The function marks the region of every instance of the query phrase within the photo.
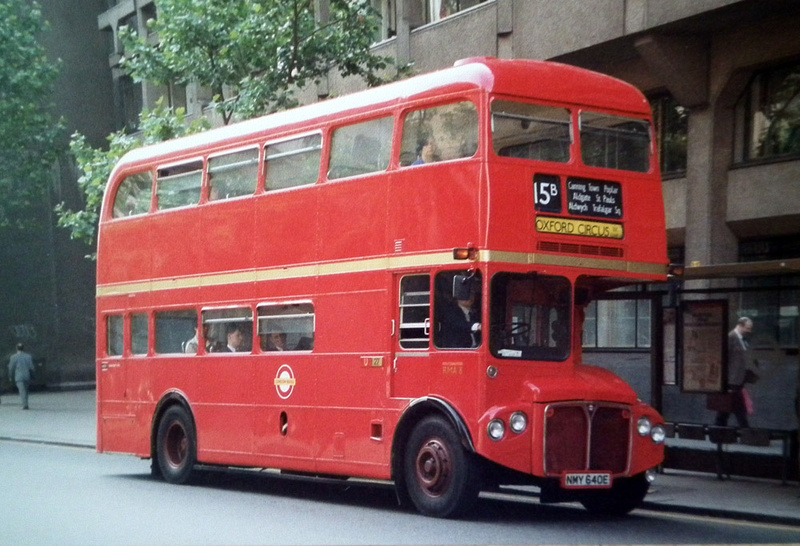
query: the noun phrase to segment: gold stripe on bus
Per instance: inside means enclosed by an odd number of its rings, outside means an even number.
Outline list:
[[[454,259],[452,252],[386,257],[347,261],[222,273],[106,285],[99,285],[96,290],[96,297],[104,297],[171,290],[302,278],[403,269],[417,267],[430,267],[457,264],[466,264],[474,263]],[[666,275],[666,265],[547,254],[497,251],[479,251],[477,263],[506,263],[599,269],[651,275]]]
[[[529,265],[545,265],[593,269],[599,269],[649,275],[666,275],[668,267],[664,264],[625,261],[597,258],[566,256],[538,253],[522,253],[502,251],[480,251],[478,261],[494,263],[509,263]]]
[[[543,216],[536,217],[536,228],[537,232],[543,233],[580,236],[584,237],[620,240],[624,238],[624,227],[620,224],[614,223],[551,217]]]

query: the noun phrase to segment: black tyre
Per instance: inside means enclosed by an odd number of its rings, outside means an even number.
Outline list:
[[[478,496],[480,485],[479,466],[473,455],[465,450],[457,433],[445,419],[437,416],[424,418],[413,430],[406,445],[403,464],[403,480],[408,496],[418,511],[424,515],[443,518],[461,516],[473,505]]]
[[[192,419],[187,410],[180,406],[171,406],[163,415],[158,426],[156,441],[156,458],[159,473],[168,483],[183,484],[189,481],[194,466],[196,462],[196,435]]]
[[[642,504],[649,488],[649,483],[644,473],[629,478],[616,480],[611,489],[600,491],[587,492],[580,500],[581,504],[591,513],[600,515],[617,516],[625,515]]]

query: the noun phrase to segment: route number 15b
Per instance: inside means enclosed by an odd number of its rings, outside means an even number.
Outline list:
[[[534,192],[535,210],[553,213],[558,213],[562,212],[561,184],[560,178],[554,175],[536,174],[534,177]]]

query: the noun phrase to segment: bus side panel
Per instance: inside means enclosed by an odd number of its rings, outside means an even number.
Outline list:
[[[247,233],[254,238],[254,264],[257,269],[285,264],[309,264],[315,262],[317,231],[317,211],[320,187],[312,186],[284,191],[270,192],[255,198],[255,207],[254,230]],[[262,297],[273,297],[277,295],[267,290]],[[311,293],[311,289],[307,290],[300,289],[301,293]]]
[[[317,347],[322,354],[316,372],[319,387],[316,400],[320,412],[318,421],[319,443],[318,459],[320,471],[353,475],[386,478],[390,475],[388,457],[391,441],[383,414],[386,397],[386,385],[391,365],[389,354],[392,333],[389,309],[388,275],[384,272],[331,277],[320,281],[321,294],[318,299],[318,326]]]
[[[231,462],[224,459],[224,454],[252,453],[253,447],[254,377],[255,357],[245,354],[213,354],[196,359],[198,376],[204,379],[198,383],[192,406],[196,422],[198,441],[198,458],[205,462]]]
[[[429,250],[440,250],[451,251],[456,247],[464,247],[468,244],[480,245],[480,207],[485,204],[483,186],[479,184],[481,163],[475,160],[466,160],[403,168],[392,177],[389,195],[390,211],[388,217],[389,226],[388,237],[403,252],[417,252]]]
[[[152,256],[150,247],[151,219],[148,215],[131,218],[123,218],[103,223],[99,227],[97,270],[97,281],[98,285],[128,281],[132,279],[141,280],[151,278],[151,264]]]
[[[387,175],[382,175],[335,181],[328,181],[321,188],[321,201],[319,209],[318,246],[317,260],[321,262],[332,260],[378,256],[388,252],[386,236],[387,185]]]
[[[152,236],[149,245],[149,254],[152,258],[152,269],[150,278],[158,279],[197,274],[203,272],[207,269],[215,269],[220,266],[214,263],[212,268],[208,268],[200,261],[205,242],[201,235],[202,224],[201,219],[202,209],[196,206],[184,209],[167,211],[153,214],[149,217]]]

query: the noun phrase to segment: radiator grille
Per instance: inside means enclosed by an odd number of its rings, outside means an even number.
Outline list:
[[[545,419],[545,474],[550,475],[558,475],[568,471],[608,471],[614,474],[623,473],[627,470],[630,438],[630,410],[623,406],[582,403],[552,405],[547,408]]]
[[[537,247],[539,251],[548,252],[565,253],[604,257],[609,257],[620,258],[624,257],[624,252],[623,248],[618,247],[582,244],[554,242],[552,241],[539,241]]]

